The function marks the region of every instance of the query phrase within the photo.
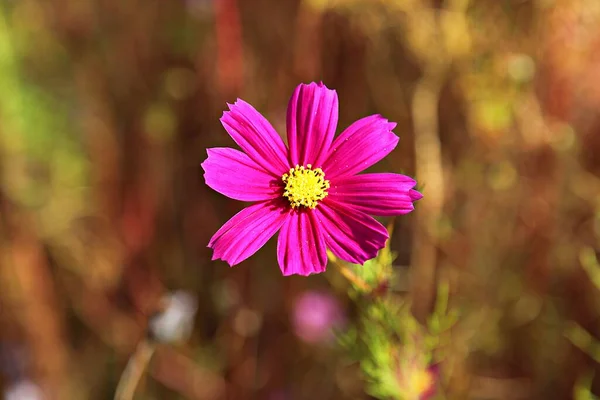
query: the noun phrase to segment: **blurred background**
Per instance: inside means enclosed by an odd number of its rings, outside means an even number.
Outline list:
[[[218,121],[228,102],[242,98],[257,107],[284,136],[287,102],[296,84],[317,80],[339,92],[341,129],[362,116],[378,113],[398,123],[399,147],[373,170],[402,172],[416,178],[424,195],[415,212],[392,221],[391,249],[396,252],[393,291],[410,299],[412,314],[421,323],[431,316],[440,282],[449,284],[449,303],[459,313],[447,346],[448,357],[433,378],[440,399],[566,399],[600,393],[600,343],[599,251],[600,245],[600,1],[589,0],[0,0],[0,387],[5,399],[111,399],[131,355],[146,369],[135,390],[138,399],[369,399],[359,362],[336,343],[334,332],[356,325],[363,309],[349,293],[347,276],[332,266],[322,276],[284,278],[277,267],[274,241],[235,269],[211,258],[207,243],[214,232],[243,205],[205,187],[200,166],[208,147],[235,146]],[[151,361],[145,363],[149,331],[156,346]]]

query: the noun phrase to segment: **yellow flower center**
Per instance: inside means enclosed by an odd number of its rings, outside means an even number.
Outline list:
[[[330,187],[329,181],[324,179],[324,171],[320,168],[313,169],[310,163],[306,167],[297,165],[282,176],[282,180],[285,184],[284,195],[289,201],[293,209],[294,208],[302,206],[314,209],[320,200],[324,199],[328,194],[326,190]]]

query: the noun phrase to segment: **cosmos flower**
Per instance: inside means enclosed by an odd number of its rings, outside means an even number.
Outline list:
[[[404,175],[389,173],[357,174],[381,160],[395,148],[399,139],[391,130],[397,125],[378,115],[363,118],[353,123],[334,139],[338,118],[338,94],[321,84],[300,84],[291,97],[287,112],[287,146],[269,122],[249,104],[239,99],[223,115],[221,122],[228,133],[243,151],[227,148],[208,148],[208,158],[202,163],[206,184],[217,192],[236,200],[254,203],[236,214],[219,229],[210,240],[208,246],[213,249],[213,259],[221,259],[234,266],[251,256],[279,231],[277,250],[278,263],[284,275],[307,275],[324,272],[327,261],[327,248],[339,258],[352,263],[361,264],[374,257],[385,245],[388,235],[386,228],[369,215],[390,216],[408,213],[413,210],[413,202],[421,198],[421,194],[412,188],[417,184],[413,179]]]

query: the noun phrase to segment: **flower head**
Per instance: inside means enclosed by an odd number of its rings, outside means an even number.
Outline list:
[[[269,122],[249,104],[239,99],[221,117],[222,125],[243,151],[226,148],[208,148],[208,157],[202,165],[206,184],[221,194],[237,200],[255,202],[234,216],[219,229],[207,245],[214,250],[213,259],[221,259],[234,266],[252,255],[279,231],[277,254],[280,267],[284,275],[308,275],[324,271],[327,263],[326,249],[350,263],[361,264],[374,257],[385,244],[388,234],[384,226],[368,215],[388,216],[406,214],[414,209],[413,202],[421,198],[421,194],[412,188],[417,184],[413,179],[404,175],[389,173],[357,174],[382,159],[396,147],[399,138],[391,131],[396,125],[376,114],[356,121],[334,139],[338,117],[338,100],[336,92],[320,84],[300,84],[291,97],[287,115],[287,147]]]

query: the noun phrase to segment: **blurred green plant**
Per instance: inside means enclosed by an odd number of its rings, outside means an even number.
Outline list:
[[[580,325],[574,321],[572,321],[566,325],[564,332],[565,337],[576,347],[589,356],[598,363],[600,363],[600,341],[596,338]],[[600,263],[597,257],[596,251],[591,247],[583,247],[579,254],[579,260],[582,267],[595,287],[600,291]],[[599,399],[592,394],[591,388],[594,377],[593,369],[587,373],[579,377],[575,384],[573,393],[574,399],[578,400]],[[600,212],[600,206],[596,213],[598,216]]]
[[[80,142],[74,138],[72,126],[68,117],[72,112],[67,104],[50,91],[45,90],[24,76],[24,60],[31,52],[35,52],[35,43],[26,40],[27,36],[10,24],[6,5],[0,8],[0,116],[2,120],[2,126],[0,130],[0,153],[2,157],[2,174],[3,188],[10,199],[23,206],[40,210],[41,231],[47,234],[49,230],[59,230],[85,207],[86,199],[83,189],[89,182],[89,164]]]
[[[359,314],[356,325],[338,336],[339,343],[351,357],[359,362],[366,381],[366,389],[369,394],[380,399],[416,400],[426,398],[440,387],[440,366],[444,359],[445,347],[451,343],[451,329],[458,320],[458,311],[448,306],[449,286],[445,283],[439,284],[436,306],[425,325],[421,325],[411,313],[411,301],[410,297],[397,291],[399,275],[393,265],[396,255],[390,248],[389,244],[373,259],[366,262],[364,266],[343,263],[330,254],[330,259],[349,280],[348,294],[356,304]]]
[[[577,381],[574,387],[573,396],[574,400],[595,400],[599,399],[598,397],[593,395],[591,391],[591,388],[594,376],[593,372],[590,372],[581,376]]]

